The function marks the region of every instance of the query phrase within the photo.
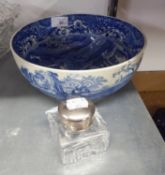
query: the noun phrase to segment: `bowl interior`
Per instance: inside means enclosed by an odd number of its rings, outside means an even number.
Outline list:
[[[60,69],[75,70],[81,70],[99,68],[106,67],[117,64],[121,63],[130,59],[136,55],[144,46],[144,37],[142,33],[136,28],[130,24],[122,21],[115,18],[103,16],[89,15],[80,15],[71,15],[52,17],[40,20],[36,22],[30,24],[24,27],[14,35],[12,42],[12,46],[15,52],[21,57],[26,60],[30,62],[38,65]]]

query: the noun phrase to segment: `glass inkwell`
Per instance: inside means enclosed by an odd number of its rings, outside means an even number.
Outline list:
[[[95,107],[94,103],[82,97],[75,97],[59,103],[58,106],[51,109],[46,112],[50,126],[53,138],[55,136],[59,146],[61,160],[63,164],[72,164],[80,162],[80,161],[92,159],[95,160],[105,153],[109,146],[109,136],[110,134],[108,129],[106,123]]]

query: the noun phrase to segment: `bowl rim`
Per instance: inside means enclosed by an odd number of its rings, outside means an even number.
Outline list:
[[[18,58],[26,63],[27,63],[33,67],[37,67],[41,69],[48,69],[52,71],[70,73],[75,73],[88,72],[93,72],[103,70],[114,69],[118,67],[126,64],[135,60],[136,60],[136,58],[143,54],[145,49],[146,49],[147,41],[146,36],[142,30],[137,27],[137,26],[126,21],[118,18],[117,17],[102,15],[93,14],[79,13],[74,14],[70,13],[72,14],[65,14],[61,15],[49,16],[44,18],[40,18],[36,20],[32,21],[29,23],[21,27],[13,33],[12,37],[10,39],[10,44],[9,42],[10,48],[10,49]],[[16,35],[18,33],[24,28],[29,25],[39,21],[51,18],[50,19],[54,17],[60,17],[71,16],[73,15],[78,15],[102,17],[111,18],[115,19],[124,23],[130,25],[138,30],[142,35],[144,39],[144,44],[142,48],[136,55],[132,57],[128,60],[124,61],[124,62],[109,66],[100,68],[88,69],[81,70],[77,69],[74,70],[70,69],[63,69],[53,68],[36,64],[26,60],[26,59],[22,57],[17,53],[13,47],[13,42],[14,38]]]

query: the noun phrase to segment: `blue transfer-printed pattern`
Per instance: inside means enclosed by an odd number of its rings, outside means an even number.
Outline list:
[[[80,78],[78,75],[70,75],[63,79],[62,82],[61,81],[64,91],[66,92],[72,96],[77,95],[85,96],[89,96],[89,94],[98,93],[100,90],[108,88],[103,84],[107,82],[104,78],[100,76],[101,77],[96,77],[88,76],[84,77],[84,76]]]
[[[139,63],[135,63],[133,64],[129,63],[129,64],[122,66],[120,70],[114,73],[113,74],[113,78],[117,79],[116,80],[115,83],[118,83],[122,81],[126,81],[124,80],[130,78],[134,75],[133,74],[137,69],[139,65]]]
[[[114,73],[112,78],[115,78],[116,82],[115,83],[112,87],[107,86],[107,80],[104,78],[100,76],[85,76],[81,77],[77,74],[78,75],[72,75],[72,74],[67,76],[61,80],[59,80],[58,75],[58,74],[47,71],[48,72],[41,71],[29,72],[28,69],[23,67],[20,69],[25,78],[35,87],[37,88],[44,93],[50,96],[52,96],[60,100],[75,96],[82,96],[87,97],[93,99],[100,98],[106,95],[113,93],[122,87],[129,81],[132,76],[134,70],[135,71],[137,67],[137,65],[136,64],[132,65],[128,64],[130,65],[124,66],[122,67],[120,71]]]
[[[32,85],[40,90],[45,93],[55,97],[58,99],[63,99],[74,96],[83,96],[85,97],[92,96],[96,94],[101,93],[101,91],[108,88],[103,84],[107,81],[102,77],[83,76],[80,79],[78,75],[72,75],[68,76],[62,80],[60,80],[59,81],[58,76],[56,73],[40,71],[36,71],[33,73],[29,72],[28,69],[22,67],[20,70],[23,75]]]
[[[101,16],[89,15],[69,15],[65,16],[68,20],[68,24],[62,27],[56,26],[58,27],[52,26],[51,18],[44,19],[31,24],[24,27],[21,31],[16,34],[13,40],[13,47],[16,52],[17,53],[26,60],[39,65],[61,69],[72,69],[70,70],[91,69],[105,67],[117,64],[130,59],[134,56],[143,48],[144,44],[144,37],[140,31],[131,25],[127,23],[121,21],[115,18]]]

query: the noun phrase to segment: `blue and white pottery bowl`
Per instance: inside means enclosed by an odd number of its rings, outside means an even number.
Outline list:
[[[14,58],[23,76],[35,87],[44,93],[60,100],[75,96],[83,96],[92,99],[96,99],[113,93],[125,85],[131,78],[139,65],[143,55],[145,44],[145,40],[144,36],[137,28],[130,24],[115,18],[105,16],[101,16],[80,14],[76,14],[72,15],[68,15],[51,17],[34,22],[22,28],[22,29],[15,33],[11,40],[10,45]]]

